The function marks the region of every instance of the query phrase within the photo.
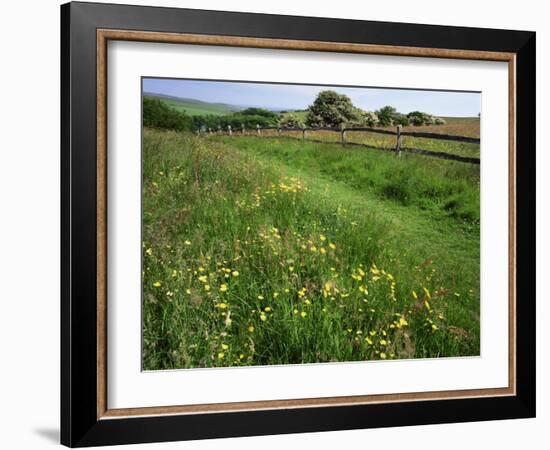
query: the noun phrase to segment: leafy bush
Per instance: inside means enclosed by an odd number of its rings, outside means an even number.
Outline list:
[[[365,125],[371,127],[378,125],[379,121],[379,119],[376,113],[371,111],[362,111],[362,118]]]
[[[397,125],[408,126],[410,123],[408,118],[406,115],[399,113],[395,113],[392,119],[393,123],[393,125]]]
[[[361,110],[360,108],[355,108],[356,112],[356,118],[354,121],[346,123],[345,125],[351,127],[373,127],[379,124],[378,116],[374,112]]]
[[[358,120],[358,115],[357,110],[352,103],[349,97],[331,90],[327,90],[319,93],[313,104],[308,109],[306,120],[307,125],[311,127],[338,127],[347,123],[352,123]]]
[[[398,112],[395,107],[389,106],[385,106],[376,112],[378,117],[380,126],[392,126],[399,125],[406,126],[410,124],[408,116],[404,114]]]
[[[277,114],[271,111],[261,108],[254,107],[250,107],[235,114],[237,114],[247,116],[260,116],[265,117],[271,119],[275,119],[279,116]]]
[[[282,128],[301,128],[305,125],[302,119],[296,115],[291,113],[287,113],[280,118],[279,122],[279,126]]]
[[[388,105],[383,107],[379,109],[376,113],[378,117],[380,126],[391,126],[396,124],[403,120],[402,117],[403,115],[397,112],[396,108]]]
[[[267,111],[270,115],[262,114],[250,114],[251,110],[260,109],[258,108],[250,108],[245,112],[238,112],[222,116],[214,115],[200,115],[192,117],[193,124],[195,129],[203,129],[201,128],[216,130],[220,128],[225,131],[229,125],[235,130],[241,129],[243,125],[247,129],[256,129],[257,125],[261,127],[276,126],[278,117],[277,114]]]
[[[411,125],[417,126],[428,125],[442,125],[446,123],[444,119],[434,116],[424,112],[418,111],[412,111],[407,116]]]
[[[169,129],[179,131],[188,131],[193,129],[193,121],[187,114],[175,110],[159,99],[144,97],[143,100],[143,126],[145,127],[161,129]]]

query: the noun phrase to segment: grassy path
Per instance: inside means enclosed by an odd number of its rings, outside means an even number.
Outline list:
[[[382,198],[370,187],[358,188],[349,184],[341,174],[338,168],[310,164],[310,157],[303,158],[309,164],[301,164],[296,160],[304,157],[304,145],[290,143],[295,155],[290,158],[279,150],[283,147],[289,148],[288,140],[271,139],[260,153],[257,149],[263,138],[227,138],[221,139],[225,144],[256,162],[274,168],[284,175],[303,179],[315,195],[328,196],[341,205],[352,205],[359,211],[375,211],[376,220],[386,229],[385,242],[392,243],[387,246],[388,258],[401,262],[405,266],[412,264],[416,267],[434,266],[439,273],[435,278],[440,280],[442,289],[453,291],[451,296],[444,300],[448,318],[462,334],[464,330],[479,330],[474,324],[479,322],[479,291],[480,255],[479,224],[473,224],[459,220],[454,216],[433,208],[420,208],[416,206]],[[329,146],[321,151],[341,152],[339,145]],[[376,150],[363,150],[364,154],[379,157]],[[435,162],[439,167],[448,164],[460,166],[464,163]],[[407,158],[422,161],[423,157],[412,155]],[[385,159],[394,155],[380,155]],[[480,339],[476,333],[475,340]],[[315,147],[314,152],[320,151]]]

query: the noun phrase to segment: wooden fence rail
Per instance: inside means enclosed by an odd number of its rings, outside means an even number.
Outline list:
[[[402,142],[403,136],[423,138],[470,143],[480,144],[480,139],[471,137],[435,133],[423,132],[402,131],[402,126],[398,125],[395,131],[369,127],[338,128],[330,127],[322,127],[316,128],[308,127],[300,128],[296,127],[292,128],[285,128],[273,126],[261,127],[257,125],[256,129],[248,131],[255,132],[258,136],[262,136],[262,131],[277,130],[278,136],[287,138],[307,140],[312,142],[327,143],[335,143],[318,139],[312,139],[307,136],[307,132],[326,131],[334,132],[340,134],[340,141],[336,142],[341,144],[380,150],[393,151],[400,156],[402,152],[412,153],[476,164],[480,164],[480,158],[468,157],[444,152],[428,150],[417,148],[403,147]],[[373,146],[368,144],[353,142],[348,140],[348,133],[354,132],[368,132],[396,136],[396,144],[394,149]],[[197,132],[200,134],[211,134],[215,132],[232,135],[234,131],[229,124],[225,133],[219,126],[217,130],[208,129]],[[293,136],[283,135],[283,132],[293,132],[302,132],[302,138]],[[246,135],[246,130],[243,124],[240,130],[242,135]]]

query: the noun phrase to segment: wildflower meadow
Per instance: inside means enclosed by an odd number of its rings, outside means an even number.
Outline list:
[[[389,152],[272,137],[205,135],[145,127],[143,131],[142,171],[143,366],[146,370],[448,357],[479,355],[479,281],[479,165],[412,155],[397,156]]]

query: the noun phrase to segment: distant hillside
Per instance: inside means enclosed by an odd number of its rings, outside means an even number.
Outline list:
[[[185,112],[190,115],[203,115],[207,114],[218,115],[223,115],[238,111],[246,108],[247,107],[220,103],[211,103],[189,98],[183,98],[151,93],[144,93],[144,96],[151,98],[156,98],[161,100],[176,110]]]

